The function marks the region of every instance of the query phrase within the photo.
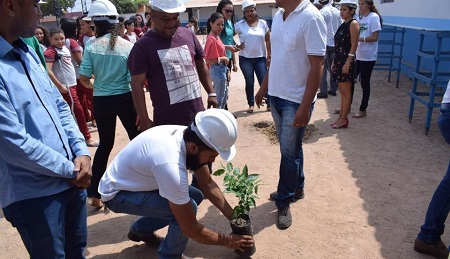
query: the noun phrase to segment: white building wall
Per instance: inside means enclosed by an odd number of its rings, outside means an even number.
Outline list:
[[[382,16],[393,16],[406,17],[423,18],[446,19],[450,19],[450,0],[395,0],[391,3],[381,3],[382,0],[375,1],[375,5],[379,11]]]

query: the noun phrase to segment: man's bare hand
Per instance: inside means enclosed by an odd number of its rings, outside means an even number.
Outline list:
[[[86,189],[90,184],[90,180],[92,176],[91,167],[91,158],[88,156],[81,156],[76,158],[75,159],[74,164],[75,166],[73,171],[77,173],[77,177],[69,180],[70,182],[79,188]]]
[[[254,245],[254,240],[252,236],[245,235],[229,234],[231,235],[226,235],[225,238],[229,239],[226,246],[233,249],[237,249],[241,251],[244,251],[244,248],[251,247]]]
[[[212,108],[217,108],[218,106],[218,104],[217,97],[213,96],[209,97],[208,96],[207,103],[207,109]]]
[[[256,94],[255,97],[255,104],[256,104],[259,109],[260,107],[261,106],[266,94],[266,90],[265,92],[261,87]]]
[[[137,115],[136,124],[136,125],[139,131],[142,132],[154,126],[154,122],[148,118],[142,119],[138,116]]]

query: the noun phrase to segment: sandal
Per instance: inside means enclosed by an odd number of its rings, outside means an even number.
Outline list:
[[[254,106],[250,106],[247,110],[246,112],[249,113],[253,113],[254,111]]]
[[[91,206],[99,209],[103,207],[103,203],[102,203],[101,199],[97,198],[91,198],[91,202],[90,204]]]
[[[352,118],[361,118],[366,116],[366,111],[360,111],[358,112],[353,115],[352,114]]]

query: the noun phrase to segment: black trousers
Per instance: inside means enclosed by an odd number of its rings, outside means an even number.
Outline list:
[[[88,190],[88,197],[95,198],[100,198],[100,194],[98,192],[98,186],[101,178],[106,170],[108,159],[114,145],[116,128],[116,119],[119,118],[127,133],[130,140],[131,140],[139,134],[136,124],[137,115],[135,110],[131,92],[123,94],[110,96],[93,96],[94,114],[97,124],[100,143],[95,154],[92,169],[93,175],[91,179],[91,184]]]
[[[363,93],[362,99],[359,111],[366,111],[368,104],[370,96],[370,80],[373,69],[376,62],[377,61],[361,61],[357,60],[357,73],[358,75],[359,73],[361,86]],[[352,101],[353,103],[353,97],[355,88],[355,84],[353,82],[352,85],[352,90],[351,95]]]

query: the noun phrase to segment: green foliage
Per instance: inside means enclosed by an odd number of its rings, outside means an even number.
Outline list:
[[[212,174],[215,176],[221,176],[225,173],[223,180],[225,188],[225,193],[234,193],[239,201],[238,205],[234,207],[233,212],[233,219],[238,219],[244,214],[248,214],[251,206],[256,207],[255,199],[259,198],[257,194],[258,190],[258,186],[262,184],[262,180],[258,180],[259,174],[249,174],[247,165],[245,165],[242,171],[238,167],[234,168],[232,163],[228,162],[226,166],[222,166],[222,168],[217,170]]]
[[[40,8],[43,15],[43,16],[54,15],[56,14],[55,1],[57,0],[46,0],[46,4],[40,4]],[[76,0],[59,0],[59,5],[61,12],[60,10],[60,15],[63,16],[63,13],[68,11],[69,8],[73,8],[75,5]]]
[[[115,6],[117,10],[118,13],[120,14],[135,13],[137,10],[137,6],[138,6],[137,2],[136,2],[132,0],[111,0],[111,1]]]

